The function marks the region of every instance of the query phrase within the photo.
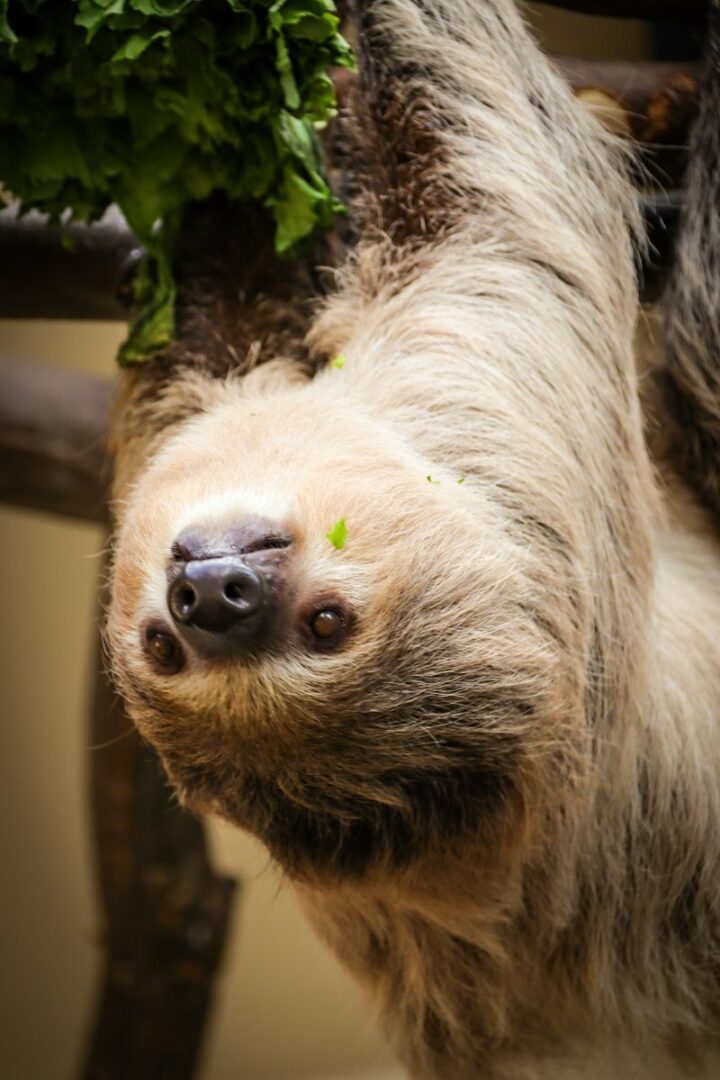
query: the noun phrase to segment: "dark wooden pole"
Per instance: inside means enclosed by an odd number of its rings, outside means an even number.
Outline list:
[[[189,1080],[195,1073],[231,911],[235,883],[214,873],[209,860],[203,823],[178,808],[154,751],[141,741],[104,672],[98,640],[91,720],[91,818],[101,916],[104,972],[82,1075],[87,1080]],[[0,358],[0,501],[87,521],[107,521],[106,500],[111,469],[104,445],[111,388],[105,381],[37,364]]]
[[[542,0],[546,5],[585,14],[623,18],[630,18],[651,21],[665,21],[686,22],[702,19],[707,9],[707,0]]]
[[[92,826],[103,924],[102,945],[105,958],[103,982],[93,1021],[90,1042],[81,1073],[84,1080],[188,1080],[195,1075],[230,916],[235,883],[215,873],[209,861],[203,823],[179,808],[154,751],[141,740],[103,672],[99,649],[91,725],[93,753],[91,779]]]

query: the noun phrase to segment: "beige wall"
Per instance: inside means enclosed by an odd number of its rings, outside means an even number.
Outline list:
[[[0,789],[3,882],[0,894],[2,937],[3,1004],[0,1014],[0,1076],[5,1080],[51,1080],[73,1076],[80,1055],[98,970],[98,920],[94,902],[88,838],[86,783],[92,753],[84,729],[99,550],[104,542],[100,530],[0,508],[0,661],[2,673],[2,783]],[[244,878],[247,886],[238,909],[206,1052],[203,1080],[295,1080],[387,1066],[389,1059],[374,1034],[356,990],[303,923],[293,903],[250,840],[214,826],[213,840],[219,862]],[[111,374],[120,328],[81,324],[0,322],[0,352]],[[532,18],[556,51],[633,57],[644,51],[645,33],[641,24],[588,20],[539,8]]]

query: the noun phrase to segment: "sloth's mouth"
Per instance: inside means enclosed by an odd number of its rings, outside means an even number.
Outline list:
[[[196,812],[213,814],[255,835],[289,876],[297,880],[358,880],[379,867],[391,872],[401,872],[439,846],[446,846],[446,838],[483,830],[489,836],[499,816],[512,805],[512,778],[489,773],[477,767],[449,769],[446,775],[424,774],[421,769],[416,775],[388,774],[386,797],[382,797],[382,783],[368,782],[365,792],[359,776],[355,791],[339,792],[316,777],[310,781],[299,768],[290,775],[252,766],[246,756],[241,765],[218,752],[213,765],[201,767],[191,765],[173,750],[165,758],[166,767],[182,793],[184,804]],[[328,751],[329,761],[336,756]]]

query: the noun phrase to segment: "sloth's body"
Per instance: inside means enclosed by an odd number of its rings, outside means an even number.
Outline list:
[[[720,550],[701,511],[669,476],[662,492],[646,449],[633,351],[636,300],[631,241],[636,209],[616,151],[578,109],[529,39],[509,0],[382,0],[360,5],[360,35],[366,59],[356,172],[362,195],[363,237],[310,335],[317,356],[346,358],[308,379],[291,320],[279,338],[283,357],[229,381],[171,364],[172,378],[133,377],[119,413],[118,492],[122,507],[109,631],[119,681],[140,728],[159,750],[175,784],[191,806],[217,812],[256,833],[291,877],[320,932],[373,995],[392,1039],[414,1076],[446,1080],[535,1076],[541,1062],[600,1039],[627,1043],[643,1058],[700,1045],[720,1030]],[[271,594],[272,621],[251,644],[214,653],[167,609],[178,567],[230,555],[246,561]],[[331,612],[342,629],[327,641],[312,632],[317,614]],[[325,534],[339,517],[348,523],[346,547],[335,551]],[[161,634],[175,642],[169,653],[148,648]]]

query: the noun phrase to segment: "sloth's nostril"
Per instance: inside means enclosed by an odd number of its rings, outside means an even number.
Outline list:
[[[243,597],[243,591],[237,583],[233,582],[226,586],[224,591],[225,595],[229,600],[234,601],[241,600]]]
[[[194,590],[189,586],[183,586],[178,593],[178,603],[180,608],[184,613],[189,614],[197,600],[197,596]]]

